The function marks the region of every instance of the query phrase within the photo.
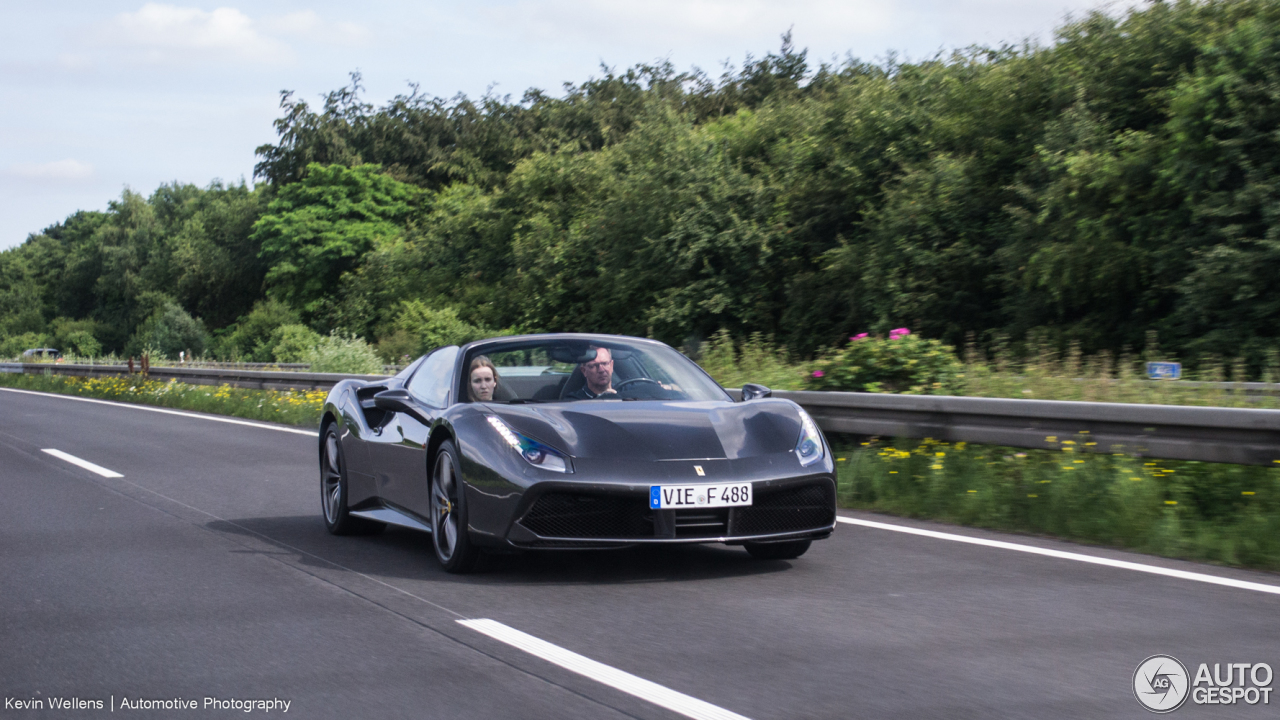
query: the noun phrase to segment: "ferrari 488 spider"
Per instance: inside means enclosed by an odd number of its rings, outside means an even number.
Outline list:
[[[728,543],[765,559],[790,559],[805,553],[812,540],[829,536],[835,524],[836,489],[831,451],[813,420],[795,402],[772,398],[767,387],[746,385],[738,402],[696,364],[665,344],[645,339],[603,335],[553,334],[497,338],[433,350],[390,379],[371,382],[344,379],[328,395],[318,433],[323,516],[330,533],[343,534],[377,532],[389,524],[430,532],[436,557],[449,572],[467,572],[483,550],[601,548],[670,543]]]

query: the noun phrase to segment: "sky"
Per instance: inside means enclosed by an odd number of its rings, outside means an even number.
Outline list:
[[[292,0],[147,2],[63,0],[53,3],[0,0],[0,185],[0,251],[80,210],[103,210],[127,188],[149,196],[161,183],[253,182],[254,148],[274,141],[282,89],[310,102],[348,83],[351,71],[362,73],[366,101],[379,105],[417,83],[424,93],[441,96],[497,94],[518,97],[531,86],[558,95],[563,84],[598,77],[601,64],[620,69],[667,59],[680,71],[698,67],[716,77],[726,62],[739,67],[748,54],[758,57],[779,48],[781,34],[791,29],[795,46],[808,49],[810,61],[916,59],[967,46],[1052,42],[1054,27],[1096,9],[1118,15],[1143,0],[677,0],[474,0],[467,2],[368,0],[362,3]]]

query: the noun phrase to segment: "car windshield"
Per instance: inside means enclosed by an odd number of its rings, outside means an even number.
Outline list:
[[[690,360],[670,347],[654,342],[630,342],[621,339],[595,340],[534,340],[486,345],[469,351],[465,364],[463,399],[513,404],[549,402],[653,400],[691,401],[730,400],[729,396]],[[493,383],[486,380],[496,374]]]

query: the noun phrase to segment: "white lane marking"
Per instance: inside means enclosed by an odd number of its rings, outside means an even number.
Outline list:
[[[983,546],[1088,563],[1194,581],[1280,595],[1280,586],[1271,585],[1130,562],[1006,542],[972,537],[839,516],[836,520],[849,524]]]
[[[318,437],[318,431],[310,431],[270,425],[264,423],[198,414],[163,408],[67,395],[62,394],[23,390],[8,388],[0,388],[3,391],[66,399],[148,411],[226,423],[303,435],[311,437]]]
[[[120,478],[124,477],[123,475],[67,453],[60,450],[46,448],[43,452],[95,473],[103,477],[112,478]]]
[[[490,619],[457,620],[465,626],[566,669],[687,717],[699,720],[750,720],[746,717],[590,659]]]

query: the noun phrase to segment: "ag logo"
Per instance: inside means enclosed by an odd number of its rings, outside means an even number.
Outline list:
[[[1168,713],[1179,708],[1187,700],[1189,685],[1189,675],[1184,665],[1174,657],[1167,655],[1154,655],[1143,661],[1137,668],[1133,677],[1133,690],[1136,698],[1145,708],[1154,713]]]

